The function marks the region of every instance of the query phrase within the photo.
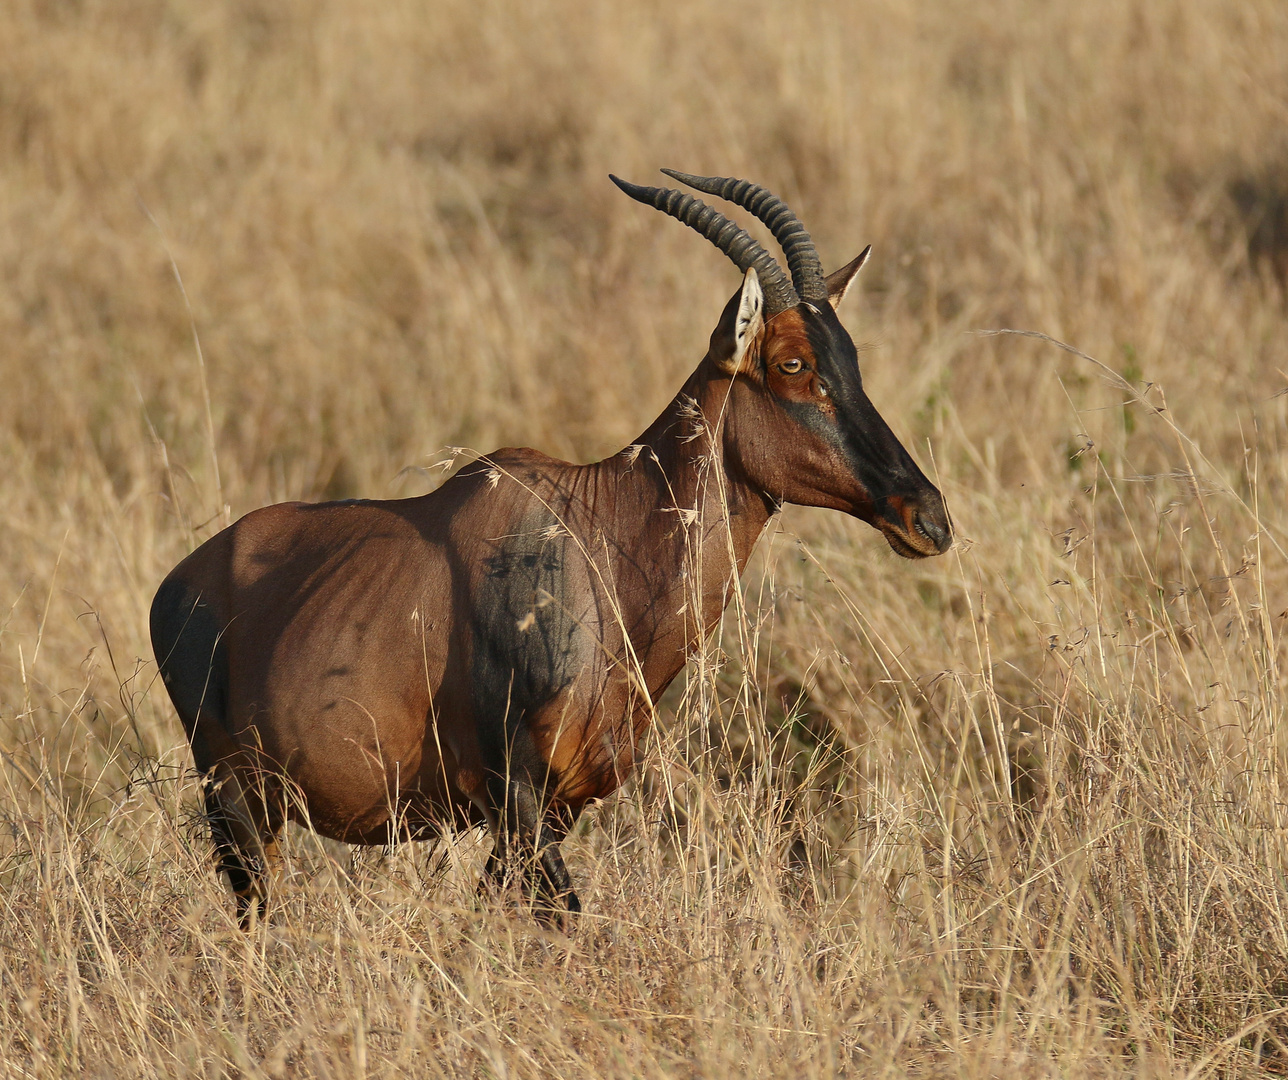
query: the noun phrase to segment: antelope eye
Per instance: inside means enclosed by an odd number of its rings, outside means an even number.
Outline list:
[[[780,364],[779,369],[783,374],[792,375],[799,373],[804,367],[802,360],[798,358],[791,358]]]

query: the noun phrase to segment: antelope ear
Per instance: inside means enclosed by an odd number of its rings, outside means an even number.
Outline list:
[[[762,288],[755,267],[748,267],[740,293],[734,322],[733,347],[726,370],[731,374],[741,370],[750,344],[763,326],[764,301]]]
[[[853,281],[866,262],[871,252],[871,245],[868,245],[854,260],[827,276],[826,283],[829,300],[834,310],[839,307]]]
[[[764,324],[764,300],[763,293],[755,268],[746,270],[742,287],[728,301],[711,336],[707,357],[723,373],[732,376],[744,369],[751,345]]]

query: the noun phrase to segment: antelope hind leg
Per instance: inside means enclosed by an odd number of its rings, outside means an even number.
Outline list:
[[[203,793],[207,820],[210,825],[217,872],[226,874],[235,896],[239,924],[243,930],[248,929],[258,907],[261,918],[266,913],[270,873],[278,855],[276,835],[280,824],[271,822],[265,792],[257,792],[249,798],[232,770],[218,765],[206,774]],[[262,813],[253,813],[257,805]]]

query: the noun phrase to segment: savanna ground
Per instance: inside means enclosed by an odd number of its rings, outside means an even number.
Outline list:
[[[0,1056],[6,1076],[1244,1076],[1288,1072],[1288,789],[1283,641],[1288,614],[1288,9],[1276,0],[1081,3],[602,3],[104,0],[11,0],[0,11]],[[615,451],[649,423],[697,361],[737,271],[692,232],[620,195],[606,172],[655,183],[657,165],[755,178],[785,195],[810,226],[829,270],[872,242],[875,257],[846,308],[872,398],[948,497],[960,540],[946,557],[908,564],[858,521],[792,507],[771,527],[724,627],[661,704],[638,781],[590,814],[566,849],[588,913],[569,937],[473,895],[483,838],[362,853],[293,832],[271,922],[246,936],[208,863],[188,751],[149,654],[145,611],[170,565],[229,519],[272,500],[420,494],[441,481],[441,447],[527,444],[580,461]],[[978,334],[1001,328],[1041,331],[1099,362],[1034,338]]]

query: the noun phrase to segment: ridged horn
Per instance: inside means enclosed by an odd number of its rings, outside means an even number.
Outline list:
[[[744,230],[719,212],[693,196],[677,190],[637,185],[610,174],[610,179],[627,195],[674,217],[704,236],[723,252],[745,273],[749,267],[755,267],[764,294],[767,319],[787,308],[800,303],[796,291],[773,256]]]
[[[764,187],[738,178],[699,176],[662,168],[663,173],[694,189],[731,201],[752,213],[768,227],[783,250],[795,288],[802,300],[818,302],[826,300],[828,295],[821,263],[811,238],[801,222],[784,202]]]

